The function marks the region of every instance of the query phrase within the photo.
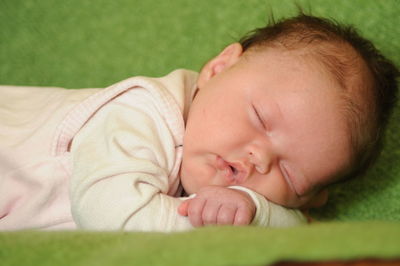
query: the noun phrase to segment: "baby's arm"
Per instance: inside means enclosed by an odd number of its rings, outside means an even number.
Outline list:
[[[189,199],[181,204],[178,211],[181,215],[188,216],[193,226],[214,225],[218,224],[235,225],[246,225],[250,224],[259,226],[278,227],[293,226],[303,224],[308,221],[299,210],[289,209],[273,203],[269,201],[259,194],[247,188],[239,186],[234,186],[229,188],[219,187],[206,187],[199,191],[193,199]]]
[[[103,107],[80,131],[72,143],[71,150],[73,161],[73,169],[70,194],[72,214],[79,228],[93,230],[129,230],[152,231],[169,231],[184,230],[192,228],[188,219],[179,215],[176,210],[182,200],[171,195],[176,189],[178,180],[169,177],[175,164],[175,142],[169,128],[161,114],[157,111],[157,107],[149,100],[150,96],[144,91],[139,88],[130,92],[131,99],[117,99]]]
[[[239,186],[231,187],[248,193],[255,203],[257,211],[255,216],[252,222],[253,225],[273,227],[284,227],[295,226],[307,223],[307,220],[300,210],[294,209],[290,209],[274,203],[270,201],[263,196],[247,188]]]

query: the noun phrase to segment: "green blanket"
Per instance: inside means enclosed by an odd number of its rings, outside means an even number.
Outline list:
[[[349,260],[367,257],[384,258],[391,259],[399,256],[400,227],[398,223],[381,222],[357,223],[336,223],[317,224],[298,228],[277,229],[250,227],[212,227],[199,229],[191,232],[170,234],[154,233],[110,233],[54,232],[50,233],[36,232],[8,233],[0,235],[0,253],[1,265],[38,265],[42,266],[67,265],[97,266],[114,265],[205,265],[266,265],[280,260],[293,261]]]
[[[71,88],[94,87],[104,87],[133,75],[162,76],[176,68],[199,70],[204,63],[226,45],[235,41],[249,30],[264,25],[271,13],[277,18],[296,14],[297,5],[314,14],[324,16],[355,25],[363,35],[372,40],[379,49],[399,66],[400,62],[400,0],[330,0],[291,1],[287,0],[150,0],[145,1],[121,0],[105,1],[73,0],[65,1],[49,0],[33,1],[0,0],[0,84],[47,86],[58,86]],[[385,148],[378,162],[362,177],[333,187],[330,192],[330,200],[325,207],[311,213],[322,222],[303,227],[285,229],[216,227],[204,228],[185,233],[168,234],[152,233],[26,232],[0,233],[0,265],[243,265],[265,265],[282,260],[312,261],[319,260],[344,260],[368,257],[379,258],[400,258],[400,109],[398,105],[385,138]]]

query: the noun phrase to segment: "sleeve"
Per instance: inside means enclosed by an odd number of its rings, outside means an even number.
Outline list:
[[[293,209],[289,209],[271,202],[261,195],[247,188],[239,186],[231,186],[230,188],[239,190],[248,193],[254,202],[256,206],[256,213],[254,219],[253,217],[252,225],[270,227],[286,227],[302,225],[308,223],[306,218],[299,210]]]
[[[73,167],[70,189],[72,215],[79,228],[93,230],[124,230],[147,231],[160,231],[167,232],[172,231],[187,230],[192,228],[188,219],[178,214],[177,209],[184,198],[176,198],[168,195],[172,181],[167,177],[175,162],[175,143],[167,124],[157,110],[154,101],[144,90],[138,88],[128,92],[130,97],[126,96],[115,99],[101,108],[81,130],[74,139],[71,148]]]

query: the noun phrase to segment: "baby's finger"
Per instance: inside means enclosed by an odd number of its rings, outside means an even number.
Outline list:
[[[217,223],[217,217],[219,210],[221,206],[220,204],[215,202],[216,201],[207,201],[203,209],[202,216],[203,224],[206,225],[216,225]]]
[[[202,198],[194,198],[189,201],[188,212],[188,216],[191,223],[194,227],[198,227],[203,226],[202,215],[203,210],[206,200]]]
[[[234,222],[233,224],[237,226],[243,225],[247,225],[251,223],[253,216],[252,218],[252,213],[248,208],[240,207],[236,210],[235,218],[234,216]]]
[[[178,213],[183,216],[188,216],[188,211],[189,201],[191,200],[186,200],[182,202],[178,207]]]
[[[236,207],[227,205],[222,205],[219,210],[218,212],[217,219],[217,224],[220,225],[233,225],[235,217],[236,211]]]

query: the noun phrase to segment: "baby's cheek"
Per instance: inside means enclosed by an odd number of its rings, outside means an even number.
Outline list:
[[[181,168],[181,177],[180,175],[182,185],[187,194],[191,194],[195,193],[202,187],[203,187],[206,180],[202,178],[204,176],[204,171],[201,171],[195,166],[190,167],[189,164],[187,168],[185,165]]]
[[[181,184],[184,190],[188,195],[193,194],[193,186],[189,177],[190,175],[191,174],[187,172],[189,171],[185,169],[188,169],[184,167],[184,165],[183,164],[180,170],[179,176]]]

